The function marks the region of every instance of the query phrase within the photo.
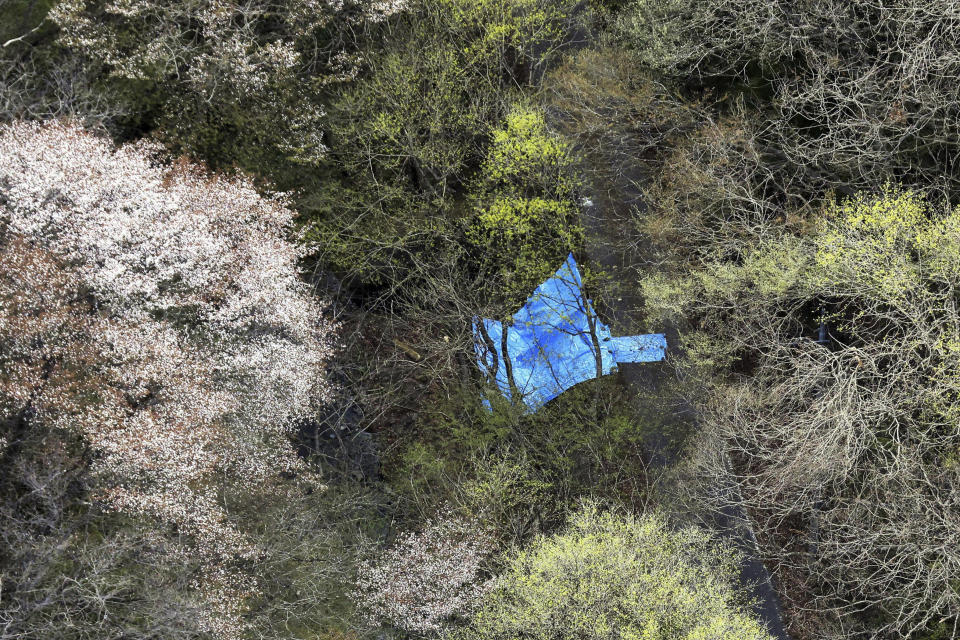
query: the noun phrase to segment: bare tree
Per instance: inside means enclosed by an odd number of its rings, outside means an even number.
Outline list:
[[[740,501],[756,530],[763,550],[775,565],[792,611],[795,632],[816,637],[903,637],[927,629],[956,635],[960,618],[960,597],[953,584],[960,568],[960,478],[956,461],[957,327],[957,257],[960,211],[939,213],[915,194],[891,190],[879,195],[848,200],[826,212],[809,239],[774,233],[761,234],[758,246],[733,260],[715,260],[672,290],[657,278],[648,282],[648,300],[668,314],[681,299],[694,323],[685,325],[683,374],[703,382],[701,433],[693,445],[689,480],[702,479],[703,493],[717,506],[732,499]],[[732,481],[740,491],[719,495],[708,488]]]
[[[887,178],[906,180],[928,189],[945,188],[953,192],[959,183],[955,161],[958,141],[951,128],[960,107],[957,79],[960,74],[960,61],[954,45],[960,25],[960,7],[952,0],[909,0],[892,3],[805,0],[801,2],[773,2],[749,0],[693,2],[686,0],[639,0],[626,8],[617,31],[626,43],[632,43],[646,65],[692,86],[720,88],[726,100],[737,94],[764,109],[765,97],[773,93],[773,111],[764,111],[762,140],[784,155],[786,161],[808,174],[806,189],[812,195],[841,184],[854,188],[872,188]]]

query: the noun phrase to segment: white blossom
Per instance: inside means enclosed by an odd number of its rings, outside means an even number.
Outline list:
[[[421,532],[402,535],[396,543],[375,560],[362,564],[353,597],[373,622],[385,621],[408,633],[435,634],[443,631],[451,620],[471,614],[490,583],[481,580],[482,564],[493,550],[490,538],[468,523],[445,514],[439,521],[430,524]]]
[[[98,497],[106,507],[156,518],[192,538],[208,574],[220,577],[203,588],[220,602],[211,611],[209,629],[226,638],[241,632],[237,604],[229,599],[253,588],[229,564],[257,553],[243,535],[232,527],[216,498],[214,479],[223,472],[259,485],[285,471],[310,477],[288,440],[295,420],[308,415],[331,393],[323,370],[332,353],[334,328],[297,272],[298,247],[288,239],[292,215],[283,195],[261,196],[247,179],[212,176],[184,162],[163,166],[154,147],[139,143],[118,148],[70,124],[16,123],[0,128],[0,408],[6,415],[28,412],[56,427],[78,431],[96,451],[95,471],[102,482]]]

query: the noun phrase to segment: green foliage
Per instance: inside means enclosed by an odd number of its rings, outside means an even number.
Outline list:
[[[474,640],[525,638],[549,640],[579,639],[674,640],[769,639],[763,625],[748,614],[731,584],[737,574],[737,555],[730,547],[717,543],[701,531],[690,528],[674,532],[660,515],[637,517],[600,511],[595,505],[588,504],[573,517],[567,530],[551,537],[543,537],[511,557],[504,573],[498,576],[469,627],[456,637]]]
[[[887,186],[878,196],[860,195],[830,208],[821,226],[816,258],[823,285],[831,291],[868,295],[878,302],[895,304],[932,286],[944,285],[952,287],[959,283],[958,258],[960,251],[960,208],[936,216],[920,194]]]
[[[658,398],[648,398],[638,404],[634,395],[625,393],[621,379],[614,375],[577,385],[529,416],[492,393],[493,412],[485,411],[475,390],[468,393],[466,384],[459,394],[451,391],[441,399],[431,395],[419,400],[417,421],[380,434],[387,448],[383,461],[384,478],[409,509],[425,517],[448,503],[457,506],[464,514],[484,524],[489,531],[509,545],[523,542],[539,532],[553,530],[561,523],[563,510],[580,497],[598,496],[635,505],[648,499],[646,439],[664,430],[679,445],[684,435],[680,429],[671,430],[669,406],[655,408]]]
[[[395,33],[369,61],[368,72],[340,96],[331,112],[330,160],[337,181],[303,203],[309,238],[322,247],[321,259],[363,283],[384,286],[412,277],[415,281],[438,269],[440,264],[463,260],[464,229],[471,215],[467,188],[486,157],[486,148],[520,89],[534,87],[540,76],[533,71],[549,63],[570,27],[573,2],[427,0],[415,3],[400,17]],[[500,209],[508,216],[517,207],[505,200]]]
[[[815,297],[818,287],[813,249],[807,240],[784,234],[769,238],[742,252],[736,260],[723,260],[715,254],[702,269],[689,272],[671,273],[659,272],[644,276],[640,282],[647,312],[658,321],[681,326],[680,346],[684,355],[681,361],[704,374],[726,375],[744,353],[754,348],[751,342],[753,328],[758,321],[766,320],[772,306],[779,305],[790,308],[803,301]]]
[[[474,197],[478,213],[467,235],[492,276],[497,278],[515,306],[541,282],[556,270],[568,253],[578,248],[584,236],[578,221],[579,206],[577,199],[579,188],[569,147],[564,141],[548,130],[543,114],[535,109],[517,106],[507,115],[504,127],[494,131],[490,148],[480,171]]]
[[[715,245],[702,245],[703,268],[681,273],[656,272],[642,278],[641,284],[648,312],[663,322],[676,322],[698,318],[692,326],[723,337],[718,339],[732,347],[721,327],[729,326],[736,331],[752,325],[773,307],[791,307],[819,296],[835,296],[868,304],[884,305],[931,302],[940,286],[959,283],[956,258],[960,253],[960,212],[956,209],[937,216],[919,193],[887,187],[877,195],[862,194],[829,204],[812,228],[799,235],[780,230],[760,227],[749,232],[755,239],[751,246],[741,246],[736,253],[725,251],[729,239],[718,233]],[[688,336],[693,353],[703,351],[694,345],[707,340],[706,333]]]
[[[373,60],[369,75],[342,96],[332,113],[331,158],[343,179],[332,181],[303,201],[308,238],[320,245],[323,262],[368,284],[387,285],[417,271],[457,253],[458,220],[461,216],[456,203],[456,186],[477,159],[477,148],[486,122],[496,118],[495,96],[474,87],[476,82],[453,43],[411,27],[415,31]]]
[[[538,0],[438,0],[437,9],[448,14],[457,32],[467,37],[462,42],[463,50],[471,63],[492,70],[500,69],[507,72],[514,81],[523,84],[534,82],[538,71],[550,62],[569,35],[569,28],[574,19],[576,3],[569,0],[554,2]]]
[[[464,172],[486,119],[493,117],[483,95],[476,103],[470,94],[469,83],[474,80],[454,45],[437,38],[426,48],[420,39],[413,38],[395,51],[389,51],[374,63],[371,75],[344,97],[336,109],[341,118],[336,123],[336,144],[346,170],[365,171],[373,159],[375,177],[406,186],[412,175],[411,189],[426,194],[442,193]]]
[[[484,530],[489,531],[498,537],[502,545],[508,547],[529,539],[535,534],[561,520],[563,506],[557,496],[559,488],[546,477],[543,469],[539,468],[532,456],[514,444],[491,454],[478,450],[470,464],[470,473],[459,485],[455,500],[464,514]]]
[[[816,237],[815,286],[836,299],[834,306],[839,327],[853,344],[900,343],[904,357],[916,363],[915,375],[928,377],[924,420],[932,425],[955,424],[960,418],[954,402],[960,395],[960,334],[956,325],[954,308],[960,286],[960,207],[938,213],[917,193],[888,186],[878,195],[860,195],[831,207],[826,213]],[[948,446],[940,455],[950,456]]]
[[[491,144],[483,170],[483,180],[497,187],[524,190],[556,190],[558,195],[569,195],[569,188],[563,184],[564,171],[569,165],[569,151],[567,145],[548,133],[543,114],[534,109],[517,107],[505,118],[505,127],[494,131]]]

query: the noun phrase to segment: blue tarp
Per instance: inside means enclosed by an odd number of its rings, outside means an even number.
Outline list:
[[[520,310],[512,316],[512,323],[505,328],[500,321],[474,318],[475,345],[478,365],[496,385],[505,398],[511,399],[515,388],[520,400],[531,413],[579,382],[597,377],[599,363],[600,375],[610,374],[619,362],[647,362],[663,360],[667,343],[663,334],[653,334],[612,338],[609,327],[601,322],[584,293],[578,267],[571,253],[555,275],[538,287]],[[514,383],[512,388],[508,376],[508,369]]]

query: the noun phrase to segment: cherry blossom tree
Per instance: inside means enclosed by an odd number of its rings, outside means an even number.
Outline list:
[[[158,149],[141,143],[119,147],[69,124],[16,123],[0,128],[0,371],[0,409],[13,429],[7,447],[16,445],[17,434],[37,423],[79,432],[95,452],[94,471],[99,483],[98,500],[107,508],[156,519],[185,537],[183,552],[201,557],[204,570],[194,586],[209,603],[208,630],[224,638],[238,635],[243,598],[256,590],[255,582],[236,568],[236,563],[256,557],[257,551],[232,524],[218,499],[218,481],[238,482],[263,488],[282,471],[317,485],[318,481],[292,449],[289,437],[296,420],[309,414],[331,394],[323,369],[332,352],[334,327],[297,273],[298,245],[288,238],[292,214],[283,195],[260,195],[247,179],[212,176],[184,161],[164,165]]]
[[[481,579],[483,564],[494,550],[492,540],[473,524],[459,519],[450,514],[442,514],[440,518],[428,524],[422,531],[403,534],[393,546],[376,558],[361,565],[354,597],[358,605],[365,611],[372,622],[387,622],[410,634],[429,635],[441,633],[455,620],[464,618],[473,612],[489,585]]]

